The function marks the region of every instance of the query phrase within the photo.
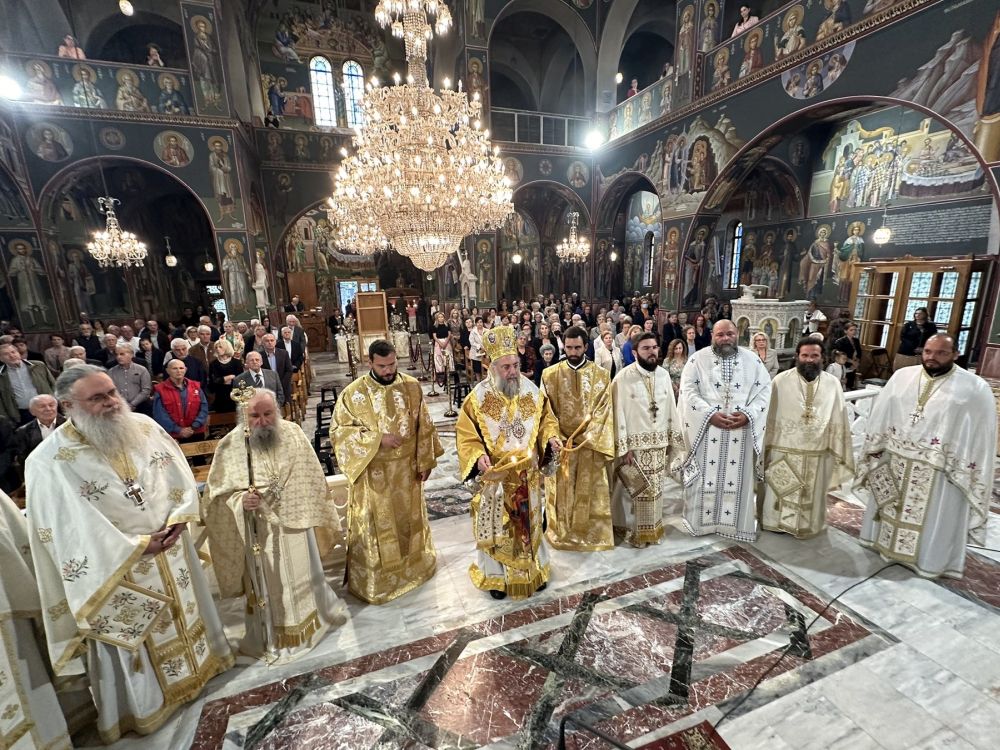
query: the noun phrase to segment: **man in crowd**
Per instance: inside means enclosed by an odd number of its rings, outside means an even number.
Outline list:
[[[117,356],[118,336],[111,333],[106,333],[102,338],[103,348],[101,349],[97,358],[102,364],[108,370],[117,365]]]
[[[301,368],[304,362],[305,353],[301,344],[294,340],[293,335],[293,329],[287,325],[281,328],[281,340],[279,344],[279,348],[283,349],[289,357],[293,372],[298,372]]]
[[[209,366],[214,358],[214,347],[212,343],[213,330],[209,325],[202,324],[197,328],[198,339],[198,343],[190,347],[189,354],[198,360],[207,376],[209,370]]]
[[[815,300],[810,300],[804,315],[803,330],[803,336],[807,336],[811,334],[819,332],[820,324],[827,321],[827,317],[817,306]]]
[[[278,349],[276,336],[272,333],[268,333],[263,336],[263,343],[264,349],[262,353],[263,361],[263,367],[272,371],[277,375],[280,382],[282,399],[279,399],[279,405],[283,405],[289,402],[291,398],[292,388],[291,382],[293,371],[288,353],[282,349]]]
[[[29,410],[33,419],[17,429],[14,436],[15,451],[23,467],[26,459],[42,441],[51,435],[65,420],[58,412],[58,402],[53,395],[45,394],[33,397],[29,403]]]
[[[207,398],[200,383],[187,378],[185,362],[180,359],[172,359],[166,366],[167,379],[160,383],[154,388],[153,411],[153,418],[166,432],[179,442],[194,442],[204,440],[208,413],[208,405]]]
[[[346,608],[325,579],[315,529],[325,530],[327,534],[339,533],[340,525],[332,502],[328,499],[325,474],[309,442],[298,425],[281,419],[273,391],[262,389],[254,393],[239,419],[250,428],[249,448],[254,474],[252,482],[248,472],[247,442],[242,428],[233,430],[222,439],[214,455],[204,494],[202,512],[208,531],[221,594],[225,598],[246,595],[247,629],[239,650],[251,656],[287,659],[303,654],[316,645],[331,627],[345,620]],[[247,546],[264,542],[261,555],[263,576],[261,592],[245,583],[254,580],[255,571],[247,569]],[[249,539],[245,514],[253,514],[256,534]],[[266,599],[262,606],[256,599],[257,595]]]
[[[712,345],[692,354],[682,373],[678,407],[684,421],[689,453],[683,468],[683,478],[685,486],[684,524],[693,535],[718,534],[742,541],[754,541],[757,537],[756,507],[754,500],[754,465],[763,448],[762,437],[766,422],[770,391],[770,377],[761,359],[749,351],[738,347],[736,326],[730,321],[724,319],[716,322],[711,331]]]
[[[245,364],[246,370],[235,378],[233,382],[233,388],[244,382],[256,388],[266,388],[273,391],[279,404],[283,403],[284,396],[281,384],[276,373],[270,370],[262,370],[263,358],[261,353],[257,351],[251,351],[245,354]]]
[[[133,350],[133,352],[138,352],[140,339],[136,336],[132,327],[126,324],[122,326],[119,338],[119,343],[124,343],[129,345]]]
[[[0,563],[3,573],[0,583],[0,647],[5,658],[1,659],[0,702],[5,708],[5,728],[1,736],[5,740],[4,747],[44,748],[72,748],[64,715],[39,649],[36,637],[42,622],[41,604],[32,566],[26,522],[16,505],[5,493],[0,492]]]
[[[89,322],[82,322],[79,326],[79,333],[72,344],[84,347],[87,359],[100,359],[99,355],[102,348],[102,343],[99,337],[94,334],[92,326]]]
[[[98,715],[97,728],[104,743],[112,743],[130,729],[147,735],[160,727],[183,703],[197,695],[209,679],[232,665],[232,657],[199,559],[185,527],[199,519],[199,494],[191,471],[177,444],[148,417],[132,414],[104,369],[84,365],[65,371],[56,382],[56,394],[70,422],[46,440],[28,458],[26,472],[28,518],[32,551],[52,668],[57,677],[70,677],[85,672],[78,656],[82,649]]]
[[[296,315],[291,314],[286,316],[285,325],[292,329],[293,336],[293,340],[301,346],[303,350],[307,350],[308,340],[307,336]]]
[[[435,573],[436,557],[428,521],[423,486],[443,451],[423,398],[422,390],[417,380],[398,371],[396,351],[390,343],[380,339],[369,346],[370,371],[367,377],[360,377],[344,388],[337,402],[330,431],[331,443],[335,448],[338,464],[349,480],[348,542],[348,589],[361,600],[382,605],[424,583]]]
[[[663,494],[674,483],[670,476],[671,463],[683,453],[684,443],[669,374],[657,365],[660,356],[654,333],[639,334],[635,351],[636,361],[621,370],[612,382],[615,452],[620,465],[615,492],[616,519],[626,527],[626,538],[633,546],[642,547],[659,542],[663,535]]]
[[[150,397],[152,390],[151,377],[148,368],[133,363],[134,351],[129,343],[119,343],[116,348],[116,365],[110,369],[109,373],[119,392],[125,399],[133,411],[149,415],[151,411]]]
[[[789,533],[800,539],[815,536],[825,528],[827,493],[854,476],[854,462],[851,427],[839,379],[822,370],[823,348],[821,343],[811,338],[803,338],[796,346],[796,368],[779,373],[772,382],[763,454],[764,478],[763,497],[758,499],[762,528],[769,531]]]
[[[170,362],[176,359],[182,361],[185,365],[187,376],[190,380],[195,381],[202,384],[206,382],[207,374],[207,369],[203,368],[201,361],[190,353],[191,347],[188,341],[183,338],[176,338],[171,341],[171,352],[164,357],[164,366],[166,369]]]
[[[165,354],[170,348],[170,338],[168,333],[160,329],[158,321],[152,319],[147,321],[146,326],[142,334],[140,334],[140,338],[147,338],[152,342],[153,348]]]
[[[478,479],[479,486],[470,502],[477,548],[476,561],[470,566],[470,575],[475,586],[490,593],[495,599],[527,597],[546,585],[549,577],[549,561],[542,530],[543,510],[539,464],[557,455],[562,447],[558,425],[544,395],[536,385],[520,374],[515,332],[509,325],[487,330],[483,345],[491,362],[489,376],[475,387],[463,403],[456,427],[460,474],[463,481]]]
[[[65,340],[60,334],[52,334],[50,337],[50,347],[43,352],[43,360],[54,377],[58,376],[62,369],[64,361],[71,356],[69,347],[65,346]]]
[[[293,295],[291,298],[290,303],[284,306],[284,312],[288,313],[301,312],[305,310],[305,306],[298,295]]]
[[[607,465],[614,456],[613,421],[609,373],[587,359],[585,353],[589,338],[583,328],[572,326],[564,334],[565,359],[542,372],[542,388],[559,426],[560,437],[564,442],[559,469],[545,480],[548,541],[554,548],[581,551],[607,550],[614,547]]]
[[[978,376],[954,366],[958,353],[953,336],[938,333],[924,343],[921,366],[905,367],[895,372],[877,397],[870,413],[854,491],[867,505],[861,531],[861,542],[877,551],[885,560],[900,562],[925,577],[962,577],[967,544],[985,545],[990,500],[994,481],[994,458],[997,431],[994,398],[989,385]]]
[[[54,393],[54,380],[46,365],[41,362],[23,361],[15,345],[11,343],[0,344],[0,402],[0,408],[3,414],[16,425],[21,425],[32,419],[29,409],[30,400],[38,395]]]
[[[245,351],[248,352],[254,350],[259,351],[263,351],[264,346],[263,339],[267,332],[267,328],[258,321],[251,321],[252,324],[250,329],[244,337]]]

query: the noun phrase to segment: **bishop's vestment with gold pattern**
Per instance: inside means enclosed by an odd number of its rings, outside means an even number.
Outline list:
[[[613,422],[609,373],[587,359],[575,369],[566,359],[545,369],[542,374],[543,390],[558,423],[564,447],[560,453],[558,470],[545,479],[545,495],[547,514],[547,540],[556,549],[585,551],[606,550],[614,547],[607,465],[614,455]]]
[[[510,399],[492,385],[490,378],[478,383],[463,403],[456,426],[457,443],[461,480],[468,480],[478,474],[477,461],[486,454],[496,469],[487,472],[479,489],[472,495],[471,508],[477,551],[476,560],[470,567],[471,580],[480,590],[505,592],[515,599],[529,596],[549,580],[549,555],[543,539],[542,477],[538,467],[549,440],[559,436],[559,426],[542,391],[531,381],[521,375],[518,394]]]
[[[171,548],[154,555],[144,554],[152,533],[171,525],[199,521],[199,498],[195,480],[179,445],[149,417],[130,413],[146,439],[111,461],[89,444],[68,420],[36,448],[25,462],[29,532],[49,654],[56,676],[75,675],[84,669],[77,656],[84,656],[98,715],[97,727],[104,742],[111,742],[130,730],[144,735],[155,731],[183,704],[199,694],[207,681],[234,663],[201,561],[187,530]]]
[[[827,372],[819,372],[815,381],[806,381],[794,368],[777,374],[772,382],[762,461],[764,470],[761,516],[762,528],[769,531],[788,533],[802,539],[818,535],[825,528],[828,492],[854,476],[854,462],[851,427],[839,379]]]
[[[243,429],[232,430],[220,441],[213,459],[202,499],[202,515],[208,529],[214,566],[223,598],[247,594],[247,631],[239,649],[250,656],[265,657],[268,644],[272,649],[273,663],[289,661],[313,648],[331,628],[346,620],[346,608],[324,577],[316,530],[325,531],[339,538],[340,523],[332,501],[328,497],[324,472],[301,428],[293,422],[279,419],[276,424],[280,436],[277,447],[269,450],[251,446],[255,487],[262,500],[257,513],[256,540],[248,539],[242,502],[249,486],[246,441]],[[262,592],[266,604],[258,614],[248,577],[246,546],[256,543],[261,547]]]
[[[349,384],[339,395],[329,433],[339,466],[349,479],[348,531],[348,581],[350,592],[368,603],[383,604],[408,592],[432,578],[436,567],[436,554],[431,537],[423,486],[417,475],[434,468],[443,450],[425,404],[419,381],[400,372],[390,386],[382,385],[369,373]],[[397,435],[403,441],[398,448],[382,448],[383,434]]]
[[[993,394],[985,380],[954,365],[948,373],[931,379],[920,364],[896,371],[876,398],[868,422],[853,492],[867,504],[859,539],[886,559],[900,562],[923,576],[962,577],[967,544],[985,545],[989,505],[993,486],[997,428]]]

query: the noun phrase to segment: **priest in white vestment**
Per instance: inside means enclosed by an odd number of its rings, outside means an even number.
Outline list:
[[[894,373],[872,407],[854,491],[866,504],[860,542],[880,553],[885,560],[900,562],[925,577],[962,577],[967,544],[984,545],[993,483],[997,431],[994,399],[990,386],[981,378],[954,365],[958,354],[952,336],[938,334],[928,339],[921,354],[922,365],[902,368]]]
[[[730,320],[720,320],[712,328],[712,345],[700,350],[690,357],[682,373],[678,406],[679,416],[683,423],[689,454],[682,468],[684,486],[684,524],[692,535],[716,534],[742,541],[754,541],[757,537],[756,505],[754,501],[754,471],[757,458],[761,455],[770,393],[770,377],[761,359],[748,350],[738,348],[736,327]]]
[[[32,620],[41,621],[41,606],[32,568],[26,522],[20,511],[5,493],[0,492],[0,640],[0,706],[4,707],[0,727],[0,747],[21,750],[36,748],[59,750],[72,748],[65,720],[36,641]]]
[[[332,500],[328,499],[325,474],[307,438],[296,423],[282,420],[274,391],[259,389],[249,401],[239,427],[223,437],[213,459],[203,497],[202,512],[209,534],[214,565],[222,597],[247,596],[247,629],[239,651],[275,663],[286,662],[311,650],[331,628],[346,620],[346,608],[325,578],[315,529],[340,537],[340,524]],[[254,488],[251,492],[243,421],[250,425],[250,452],[254,474]],[[255,513],[255,532],[248,529],[244,513]],[[255,543],[262,549],[255,559],[252,553]],[[256,560],[254,566],[258,571],[250,569],[248,560]]]
[[[49,654],[55,675],[64,678],[84,671],[78,658],[82,654],[98,713],[97,730],[108,744],[129,731],[152,734],[183,704],[199,695],[207,681],[232,665],[232,657],[201,563],[185,525],[199,519],[197,485],[178,444],[150,418],[131,413],[104,368],[85,365],[65,371],[56,382],[56,396],[70,419],[31,453],[26,464],[28,526]]]
[[[663,495],[675,482],[670,473],[671,465],[684,451],[684,438],[675,405],[671,379],[667,371],[657,365],[659,353],[655,333],[639,334],[635,347],[636,360],[618,373],[612,383],[612,395],[614,408],[615,448],[617,468],[614,501],[615,517],[625,523],[627,541],[634,546],[640,547],[659,542],[663,534]],[[638,469],[639,486],[631,486],[627,472]]]
[[[780,373],[773,379],[764,440],[764,482],[761,500],[761,525],[765,530],[790,534],[801,539],[817,535],[825,528],[827,493],[855,475],[851,428],[840,380],[822,370],[823,350],[822,343],[807,337],[797,344],[795,368]]]

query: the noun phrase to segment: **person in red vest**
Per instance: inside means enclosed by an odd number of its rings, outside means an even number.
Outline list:
[[[204,440],[208,413],[207,397],[200,383],[186,378],[187,368],[182,359],[172,359],[166,367],[168,379],[154,387],[153,419],[180,443]]]

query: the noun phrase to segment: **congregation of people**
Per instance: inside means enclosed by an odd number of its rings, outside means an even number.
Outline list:
[[[753,544],[764,530],[809,539],[826,529],[828,494],[847,483],[866,506],[859,541],[883,557],[927,577],[963,575],[967,545],[984,543],[996,440],[996,421],[975,418],[994,411],[992,391],[983,380],[956,365],[955,339],[936,330],[922,308],[904,332],[894,372],[874,401],[858,459],[843,391],[858,384],[864,356],[854,322],[843,316],[832,323],[812,304],[787,370],[766,333],[754,333],[743,348],[729,302],[708,299],[697,314],[661,313],[653,297],[638,295],[598,307],[567,293],[500,305],[495,309],[441,307],[435,299],[389,302],[416,338],[430,340],[426,369],[443,385],[464,379],[470,389],[459,405],[453,445],[443,445],[420,382],[400,370],[395,346],[380,338],[367,347],[368,369],[342,389],[333,410],[328,436],[347,487],[346,507],[332,503],[323,467],[299,424],[282,416],[294,368],[309,367],[308,342],[292,309],[279,331],[260,321],[235,324],[206,317],[163,327],[153,320],[103,330],[85,320],[69,346],[58,335],[40,356],[26,351],[16,330],[0,343],[0,429],[10,450],[4,490],[25,493],[25,516],[7,495],[0,495],[0,553],[28,579],[8,608],[43,624],[37,650],[25,648],[23,674],[57,676],[26,703],[37,741],[50,746],[92,718],[105,743],[132,731],[148,735],[234,662],[236,652],[275,665],[304,655],[349,616],[327,576],[342,532],[346,590],[363,603],[383,606],[432,579],[438,562],[423,488],[447,448],[457,452],[458,477],[472,492],[471,584],[496,599],[524,599],[544,589],[552,577],[552,555],[658,545],[671,527]],[[203,482],[197,481],[181,444],[205,440],[209,411],[237,414],[239,425],[218,442]],[[227,640],[215,600],[242,597],[245,631],[236,645]],[[351,332],[351,307],[327,320],[335,336]]]

